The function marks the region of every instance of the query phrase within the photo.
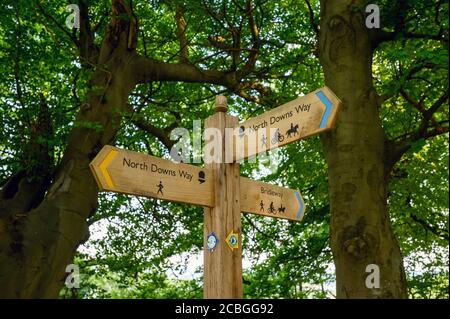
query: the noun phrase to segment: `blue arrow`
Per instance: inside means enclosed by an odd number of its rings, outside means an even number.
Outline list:
[[[299,203],[300,207],[297,213],[296,219],[297,217],[298,221],[302,216],[303,212],[303,203],[301,198],[299,194],[299,192],[295,192],[295,194]]]
[[[325,111],[321,120],[320,127],[320,128],[324,128],[326,125],[328,121],[329,115],[330,117],[331,110],[333,106],[332,102],[329,100],[323,92],[324,91],[319,91],[315,93],[317,94],[316,95],[326,107]]]

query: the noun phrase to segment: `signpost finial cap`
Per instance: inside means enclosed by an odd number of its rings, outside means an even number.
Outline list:
[[[217,95],[215,101],[215,112],[222,112],[226,113],[228,108],[227,105],[227,99],[226,97],[222,95]]]

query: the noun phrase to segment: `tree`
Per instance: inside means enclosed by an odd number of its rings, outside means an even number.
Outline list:
[[[436,26],[437,31],[429,30],[430,34],[417,34],[409,32],[412,22],[408,23],[406,18],[412,5],[400,0],[397,4],[398,15],[395,19],[393,31],[371,31],[365,25],[364,9],[367,2],[343,1],[332,5],[322,0],[321,5],[320,44],[320,58],[325,74],[325,81],[344,102],[345,106],[339,117],[337,129],[323,139],[329,169],[330,201],[332,213],[331,242],[337,273],[341,274],[337,279],[337,297],[365,297],[402,298],[406,297],[406,282],[401,253],[390,225],[387,196],[388,182],[394,165],[411,146],[413,142],[447,132],[449,128],[444,126],[435,119],[441,107],[448,99],[448,89],[444,89],[436,101],[426,95],[422,96],[420,105],[416,104],[422,117],[418,129],[403,136],[390,139],[383,128],[380,118],[379,111],[382,101],[373,84],[372,65],[374,51],[382,42],[393,40],[397,37],[435,39],[444,41],[442,26]],[[380,267],[381,277],[381,289],[367,289],[363,280],[355,280],[355,273],[363,274],[367,264],[375,264]],[[420,72],[425,66],[420,65],[408,72]],[[441,4],[436,2],[431,8],[438,10]],[[423,103],[430,100],[428,107]],[[439,17],[439,11],[434,12]],[[400,92],[406,91],[400,87]]]
[[[72,31],[63,25],[62,4],[12,3],[7,6],[1,23],[7,55],[2,62],[12,63],[2,81],[6,93],[2,98],[5,130],[2,134],[2,148],[11,154],[5,157],[0,203],[0,265],[0,295],[12,297],[55,297],[63,285],[66,265],[72,262],[77,247],[89,237],[88,225],[97,219],[98,189],[87,165],[105,144],[122,143],[132,135],[130,126],[141,131],[132,141],[149,143],[148,133],[162,145],[170,149],[169,131],[197,113],[201,119],[209,111],[204,109],[185,110],[171,107],[172,102],[199,104],[218,93],[226,91],[255,108],[258,103],[264,109],[275,107],[299,91],[292,82],[302,78],[306,83],[301,88],[305,93],[321,84],[320,67],[312,52],[318,55],[325,77],[325,83],[345,102],[336,129],[322,138],[328,167],[331,219],[331,243],[336,269],[337,297],[406,297],[407,290],[402,258],[391,226],[388,212],[389,182],[407,152],[419,142],[448,132],[448,117],[443,106],[448,106],[448,79],[445,74],[448,39],[445,16],[449,5],[442,0],[429,4],[424,1],[396,1],[395,5],[383,3],[381,21],[386,21],[386,26],[379,30],[365,28],[365,1],[320,2],[308,2],[210,1],[201,3],[186,1],[148,3],[143,1],[114,0],[110,3],[80,0],[80,29]],[[373,263],[380,266],[381,290],[367,289],[365,285],[365,266]],[[377,59],[399,62],[385,73],[393,76],[374,77],[372,62]],[[413,110],[405,118],[409,125],[403,125],[398,105]],[[190,89],[195,91],[182,102],[175,96]],[[321,251],[328,238],[326,231],[314,251]],[[383,120],[381,114],[388,107],[396,116]],[[383,57],[396,49],[407,56]],[[415,46],[420,47],[417,59],[409,52]],[[41,84],[37,80],[42,73],[50,84]],[[42,51],[44,64],[34,53]],[[301,72],[309,69],[307,82]],[[150,145],[144,149],[151,153],[155,148]],[[415,217],[433,229],[425,220]],[[5,145],[9,139],[14,147]]]

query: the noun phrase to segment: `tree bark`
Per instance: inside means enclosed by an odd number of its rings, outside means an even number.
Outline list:
[[[378,98],[372,83],[372,53],[368,30],[365,26],[365,1],[346,0],[338,1],[328,1],[322,0],[319,45],[319,55],[325,76],[325,83],[343,100],[343,106],[339,114],[335,130],[322,136],[329,173],[329,187],[331,214],[331,246],[336,269],[336,282],[337,298],[407,298],[406,282],[401,253],[391,227],[388,211],[386,169],[384,161],[385,149],[385,135],[380,121]],[[367,276],[366,267],[370,264],[378,265],[380,272],[380,288],[367,288],[366,283]]]
[[[72,262],[76,248],[88,236],[87,217],[96,210],[98,189],[89,169],[89,163],[97,151],[104,145],[112,142],[120,124],[120,112],[124,110],[131,87],[130,75],[123,71],[122,64],[116,60],[126,60],[126,54],[117,52],[105,70],[97,70],[91,82],[96,89],[91,91],[77,118],[75,127],[70,134],[67,149],[53,181],[41,203],[35,208],[28,211],[13,208],[15,203],[20,202],[24,180],[12,198],[2,200],[2,207],[0,223],[0,262],[2,270],[0,274],[0,297],[28,298],[39,297],[56,297],[67,275],[65,271],[66,266]]]
[[[92,35],[82,35],[90,32],[86,21],[82,21],[80,56],[83,67],[96,70],[89,83],[90,90],[86,102],[81,105],[73,128],[69,136],[62,161],[56,170],[37,180],[30,181],[26,171],[16,172],[0,190],[0,298],[56,298],[68,274],[64,272],[67,266],[72,263],[75,252],[79,245],[89,238],[87,218],[96,211],[98,188],[89,168],[89,163],[104,145],[113,143],[116,134],[120,128],[122,114],[129,113],[128,96],[137,84],[155,81],[178,81],[212,83],[231,87],[237,83],[235,74],[231,72],[222,72],[214,70],[201,70],[188,63],[169,64],[136,54],[137,22],[132,11],[131,1],[123,0],[112,0],[113,17],[100,47],[94,47]],[[88,19],[87,7],[83,8],[81,18]],[[84,6],[86,2],[79,2]]]
[[[45,183],[49,176],[40,181],[30,182],[25,173],[16,174],[2,189],[0,200],[0,298],[52,298],[57,297],[67,275],[65,271],[67,265],[72,263],[77,246],[89,237],[87,219],[96,209],[98,188],[88,166],[90,162],[103,145],[113,142],[115,136],[120,127],[121,116],[127,109],[126,104],[132,88],[136,85],[130,64],[136,56],[130,37],[132,23],[124,23],[122,19],[113,19],[102,45],[95,70],[89,84],[90,88],[86,102],[81,106],[73,128],[69,136],[66,149],[61,163],[52,176],[52,183]],[[127,9],[118,1],[114,1],[117,16]],[[40,194],[40,198],[35,197]]]

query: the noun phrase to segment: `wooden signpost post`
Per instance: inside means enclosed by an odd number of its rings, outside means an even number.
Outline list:
[[[204,251],[204,298],[225,298],[229,299],[243,298],[242,277],[241,213],[240,206],[240,169],[238,163],[225,163],[225,156],[230,150],[225,148],[231,144],[226,143],[225,129],[234,127],[237,123],[237,118],[226,114],[227,108],[226,97],[218,96],[216,100],[215,114],[205,120],[205,133],[208,128],[217,129],[217,136],[205,136],[206,143],[214,143],[212,148],[213,152],[205,155],[216,160],[205,167],[211,168],[213,172],[215,199],[215,204],[213,208],[204,207],[204,234],[205,238]],[[216,239],[215,244],[212,238]]]
[[[204,298],[242,298],[242,251],[241,212],[250,213],[296,221],[300,221],[304,218],[305,204],[299,191],[289,189],[241,177],[238,160],[250,157],[261,152],[293,142],[300,139],[332,129],[341,102],[329,89],[325,87],[281,106],[240,124],[235,117],[226,114],[227,110],[226,98],[220,95],[216,99],[216,113],[205,120],[205,129],[212,128],[219,134],[205,137],[210,154],[204,154],[213,161],[205,161],[205,168],[171,161],[106,145],[89,164],[100,190],[143,196],[172,201],[204,206]],[[234,129],[238,134],[230,137],[226,133],[226,129]],[[228,164],[229,152],[233,152],[232,162]]]

